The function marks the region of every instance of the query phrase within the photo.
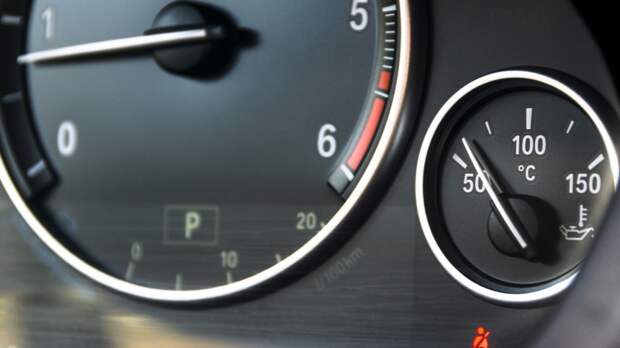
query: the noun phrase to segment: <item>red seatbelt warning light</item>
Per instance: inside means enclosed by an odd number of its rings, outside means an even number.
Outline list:
[[[476,330],[476,334],[473,339],[472,342],[472,348],[488,348],[490,347],[489,343],[489,339],[488,339],[491,334],[491,332],[485,328],[483,327],[478,327]]]

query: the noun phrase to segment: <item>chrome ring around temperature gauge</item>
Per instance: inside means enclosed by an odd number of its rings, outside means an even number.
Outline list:
[[[397,133],[409,125],[403,114],[411,79],[412,26],[409,0],[342,1],[297,1],[294,6],[283,6],[281,1],[225,2],[215,7],[207,1],[174,1],[167,5],[150,1],[106,0],[106,18],[98,5],[81,6],[81,1],[61,1],[50,7],[44,2],[21,0],[2,2],[0,31],[5,45],[0,52],[1,144],[0,177],[9,197],[28,225],[50,250],[82,274],[111,289],[144,299],[172,302],[212,300],[245,292],[282,275],[297,276],[290,270],[313,253],[313,260],[326,259],[324,243],[342,241],[373,205],[364,198],[379,191],[377,183],[389,180],[393,154],[404,150]],[[107,17],[120,18],[111,25]]]
[[[567,289],[576,276],[581,262],[589,250],[617,186],[619,168],[617,150],[613,137],[618,134],[616,115],[600,101],[580,82],[556,72],[532,69],[503,71],[484,76],[463,87],[444,104],[432,122],[424,139],[416,168],[415,195],[418,214],[424,235],[434,255],[446,271],[465,288],[488,300],[513,305],[538,302],[554,297]]]

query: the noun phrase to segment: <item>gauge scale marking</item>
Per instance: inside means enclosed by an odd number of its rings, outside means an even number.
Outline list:
[[[462,285],[479,296],[501,303],[522,304],[543,301],[560,294],[573,280],[598,231],[617,186],[618,178],[618,156],[611,134],[616,134],[612,118],[603,118],[596,110],[607,110],[601,100],[586,101],[576,90],[581,85],[558,73],[516,70],[490,74],[471,83],[452,96],[437,115],[425,137],[417,168],[416,187],[416,203],[425,237],[434,254],[446,271]]]
[[[175,302],[208,300],[241,293],[285,273],[337,233],[345,233],[341,226],[374,182],[388,152],[393,149],[409,78],[411,27],[409,4],[405,1],[317,1],[272,12],[278,1],[264,1],[258,8],[243,1],[231,1],[219,9],[207,1],[174,3],[163,8],[148,2],[129,6],[118,0],[123,11],[115,28],[99,17],[97,9],[67,2],[52,8],[22,0],[3,7],[1,33],[15,38],[4,42],[17,42],[25,35],[26,47],[10,47],[2,52],[2,73],[10,77],[1,83],[3,132],[0,177],[9,197],[32,230],[57,255],[81,273],[114,290],[145,299]],[[175,27],[148,27],[169,23],[171,17],[209,24],[204,42],[161,41],[147,32],[176,34]],[[181,72],[168,68],[182,52],[204,65],[223,64],[214,76],[192,65]],[[305,32],[303,42],[293,39],[285,24],[298,17],[298,29]],[[86,19],[98,35],[95,40],[76,26]],[[224,40],[209,42],[209,30],[219,30]],[[316,27],[311,13],[325,17],[325,26]],[[286,21],[259,15],[268,12],[288,16]],[[315,48],[329,35],[329,47]],[[50,89],[60,77],[64,88]],[[149,45],[137,48],[138,41],[149,40]],[[252,81],[265,81],[260,89]],[[102,49],[114,43],[113,51]]]

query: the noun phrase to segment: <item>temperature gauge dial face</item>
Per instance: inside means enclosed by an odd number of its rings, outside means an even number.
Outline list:
[[[427,239],[441,262],[457,280],[479,294],[499,301],[520,302],[538,300],[560,292],[570,281],[595,240],[617,184],[618,158],[610,133],[611,124],[567,84],[542,74],[519,71],[495,73],[473,82],[454,96],[439,113],[426,139],[418,171],[418,208]]]

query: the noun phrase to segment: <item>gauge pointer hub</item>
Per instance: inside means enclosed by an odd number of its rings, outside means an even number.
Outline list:
[[[533,244],[518,216],[515,212],[509,201],[503,196],[504,192],[499,182],[497,177],[490,166],[486,164],[485,158],[481,155],[481,151],[475,142],[470,143],[466,138],[462,138],[462,142],[468,156],[476,171],[476,173],[482,180],[485,190],[489,196],[494,210],[514,241],[520,249],[524,257],[528,259],[533,259],[536,254]]]

